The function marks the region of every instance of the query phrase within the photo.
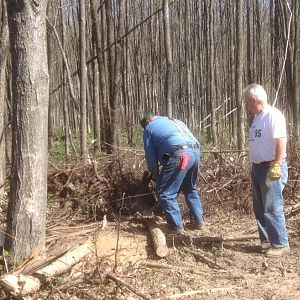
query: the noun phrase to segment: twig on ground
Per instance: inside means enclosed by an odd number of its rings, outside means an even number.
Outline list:
[[[196,251],[194,251],[186,247],[183,247],[182,249],[187,252],[191,254],[197,258],[198,259],[207,264],[209,267],[223,269],[227,269],[225,268],[214,261],[213,260],[206,257],[202,254]]]
[[[73,279],[75,278],[70,278],[68,281],[63,284],[57,287],[59,288],[56,288],[60,291],[67,291],[69,288],[74,287],[78,284],[83,283],[86,275],[84,274],[83,273],[80,277]]]
[[[152,298],[148,296],[134,288],[132,285],[130,285],[121,279],[117,277],[114,273],[110,272],[108,272],[107,274],[106,272],[106,277],[110,279],[116,283],[122,286],[123,286],[131,291],[138,296],[144,299],[149,300]],[[95,283],[103,284],[102,283],[102,281],[95,279]]]
[[[193,265],[193,267],[188,267],[172,265],[168,264],[169,265],[159,263],[149,262],[145,261],[140,264],[142,265],[151,268],[155,268],[169,270],[183,270],[188,271],[194,274],[205,275],[207,274],[207,272],[196,269]]]

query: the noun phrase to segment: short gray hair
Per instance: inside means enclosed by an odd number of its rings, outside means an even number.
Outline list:
[[[262,103],[267,103],[267,94],[265,90],[261,85],[254,83],[249,85],[243,90],[243,92],[242,93],[245,100],[253,99]]]

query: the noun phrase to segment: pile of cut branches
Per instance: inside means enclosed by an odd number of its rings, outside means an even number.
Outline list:
[[[144,173],[146,168],[142,151],[134,151],[124,148],[113,155],[106,155],[88,164],[56,165],[51,162],[49,166],[48,187],[49,192],[59,198],[60,205],[77,212],[77,215],[84,219],[102,220],[103,216],[112,213],[116,215],[122,214],[129,215],[136,212],[136,207],[143,203],[155,203],[155,183],[148,181],[146,185]],[[198,187],[207,212],[213,211],[220,208],[230,211],[240,211],[248,214],[252,213],[251,182],[250,166],[246,153],[237,151],[212,151],[206,154],[201,166]],[[295,151],[289,155],[289,180],[284,193],[288,205],[296,204],[300,196],[297,192],[299,185],[299,153]]]
[[[143,163],[143,157],[140,153],[129,150],[124,150],[117,154],[104,156],[88,164],[80,164],[56,165],[53,163],[49,163],[48,181],[48,191],[53,197],[55,201],[59,201],[60,207],[73,212],[81,219],[91,220],[102,220],[104,215],[119,214],[131,214],[135,212],[137,203],[150,201],[155,202],[152,185],[145,186],[143,174],[145,168],[140,167]]]

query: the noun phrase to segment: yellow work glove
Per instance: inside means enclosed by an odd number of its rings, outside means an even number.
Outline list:
[[[279,180],[281,177],[281,164],[278,162],[271,162],[269,172],[269,176],[270,180]]]

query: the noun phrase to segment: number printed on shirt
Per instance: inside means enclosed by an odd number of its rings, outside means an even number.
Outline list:
[[[261,129],[255,129],[255,137],[261,137]]]

